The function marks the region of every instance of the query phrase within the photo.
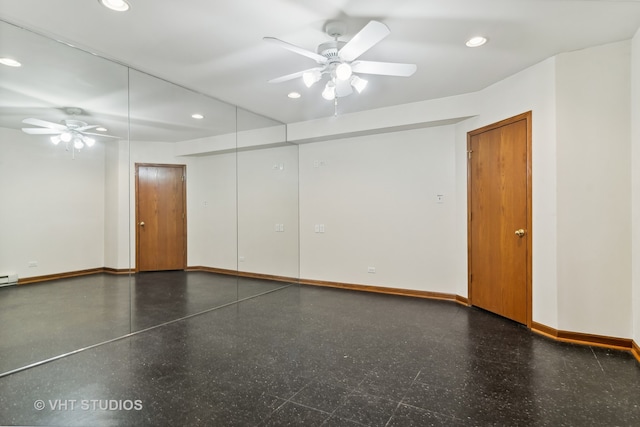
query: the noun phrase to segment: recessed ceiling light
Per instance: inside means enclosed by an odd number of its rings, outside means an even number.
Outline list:
[[[297,92],[292,92],[287,95],[287,96],[292,99],[297,99],[301,97],[301,94]]]
[[[96,131],[102,132],[106,132],[107,130],[107,129],[103,127],[100,127],[96,128]]]
[[[202,119],[205,117],[201,114],[195,113],[197,114],[193,114],[191,117],[195,119]]]
[[[480,36],[470,38],[466,43],[466,46],[471,47],[478,47],[484,45],[487,41],[488,40],[484,37]]]
[[[123,0],[99,0],[100,3],[104,6],[112,10],[121,12],[129,10],[130,6],[127,1]]]
[[[22,64],[19,62],[13,59],[9,58],[0,58],[0,63],[7,66],[14,67],[20,67]]]

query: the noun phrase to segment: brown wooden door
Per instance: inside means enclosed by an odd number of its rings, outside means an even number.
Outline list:
[[[469,193],[469,294],[471,304],[527,325],[531,326],[531,217],[530,142],[531,112],[470,132],[468,136],[469,161],[468,165]]]
[[[136,164],[136,270],[141,271],[181,270],[186,269],[186,210],[185,165],[156,165]]]

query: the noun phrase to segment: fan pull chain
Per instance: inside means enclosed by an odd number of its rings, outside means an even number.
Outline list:
[[[338,99],[337,95],[334,99],[334,117],[337,117],[338,115]]]

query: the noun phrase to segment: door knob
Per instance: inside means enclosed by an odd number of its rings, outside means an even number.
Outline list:
[[[146,224],[144,222],[139,222],[141,223],[138,225],[143,226]]]
[[[525,234],[526,233],[524,229],[519,229],[515,231],[515,234],[519,237],[523,237]]]

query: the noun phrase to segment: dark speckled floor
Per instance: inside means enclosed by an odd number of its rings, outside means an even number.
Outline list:
[[[485,312],[451,303],[320,288],[293,286],[151,330],[0,379],[0,425],[103,425],[308,426],[463,426],[640,426],[640,367],[629,353],[558,343],[531,333],[526,328]],[[142,408],[125,409],[136,402]],[[44,409],[35,409],[41,399]]]

